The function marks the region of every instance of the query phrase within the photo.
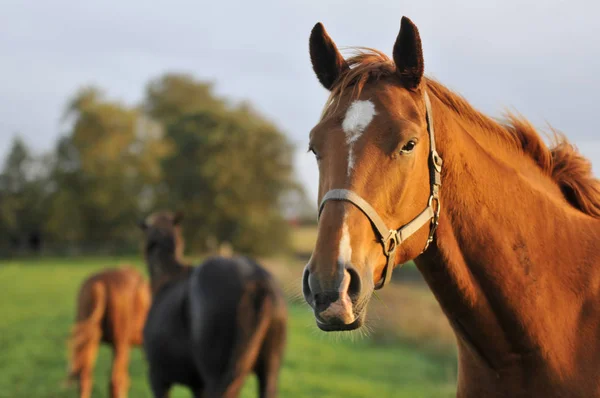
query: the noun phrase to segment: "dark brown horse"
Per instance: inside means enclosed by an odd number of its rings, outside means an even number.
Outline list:
[[[90,397],[92,390],[92,375],[100,341],[112,346],[114,354],[110,385],[110,396],[116,398],[126,397],[129,385],[128,366],[131,345],[141,345],[143,327],[150,304],[150,289],[148,283],[137,270],[128,267],[119,269],[109,269],[93,275],[84,281],[78,294],[76,322],[69,341],[70,353],[70,363],[69,378],[78,380],[80,397]]]
[[[385,285],[394,265],[414,259],[453,327],[459,349],[458,397],[600,397],[600,182],[592,177],[590,164],[563,138],[557,137],[555,146],[549,149],[528,121],[512,116],[501,124],[475,110],[468,102],[439,83],[425,77],[420,35],[415,25],[404,17],[393,50],[393,61],[375,50],[363,50],[350,59],[344,59],[320,23],[315,26],[310,37],[310,55],[317,78],[331,93],[321,119],[310,135],[310,148],[317,157],[320,173],[319,189],[320,217],[317,243],[304,274],[304,296],[315,312],[318,326],[325,330],[343,330],[361,327],[372,291]]]
[[[185,266],[180,259],[183,249],[180,225],[181,216],[162,211],[151,216],[142,224],[146,237],[145,255],[151,278],[153,302],[144,331],[144,346],[150,367],[150,383],[155,397],[165,397],[173,383],[188,386],[197,398],[237,397],[247,375],[255,371],[259,381],[260,397],[276,397],[278,376],[285,348],[287,313],[284,297],[271,275],[259,265],[249,259],[212,257],[197,267]]]

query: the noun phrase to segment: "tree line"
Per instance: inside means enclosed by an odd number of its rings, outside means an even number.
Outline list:
[[[150,81],[146,86],[142,104],[131,106],[110,99],[97,86],[80,89],[67,103],[63,118],[70,128],[61,135],[50,152],[34,156],[20,136],[15,138],[0,174],[0,237],[0,254],[9,255],[20,252],[105,252],[130,251],[136,248],[140,238],[136,223],[150,212],[161,209],[181,210],[185,215],[186,241],[197,250],[209,249],[220,242],[228,242],[238,251],[254,254],[265,254],[287,248],[289,230],[286,215],[291,205],[301,212],[307,208],[302,190],[293,174],[293,145],[282,132],[245,102],[235,104],[214,94],[213,85],[184,74],[166,74]]]

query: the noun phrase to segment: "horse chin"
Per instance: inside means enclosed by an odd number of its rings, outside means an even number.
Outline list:
[[[323,331],[327,332],[346,331],[350,331],[358,329],[364,324],[364,315],[358,315],[354,321],[348,324],[333,322],[323,322],[317,318],[316,321],[317,326]]]

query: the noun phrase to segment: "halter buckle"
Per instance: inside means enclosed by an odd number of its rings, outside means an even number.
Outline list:
[[[429,198],[428,202],[428,206],[433,209],[434,214],[431,220],[430,229],[429,235],[424,248],[423,253],[433,241],[435,233],[439,224],[439,218],[441,210],[441,202],[439,196],[432,194]],[[433,204],[435,200],[435,207]]]
[[[428,206],[432,208],[434,212],[434,217],[432,218],[432,222],[434,220],[437,225],[437,223],[441,210],[441,202],[439,196],[435,194],[431,194],[428,200]],[[434,200],[435,202],[436,206],[433,206]]]
[[[396,250],[398,243],[397,231],[393,230],[390,230],[388,236],[382,240],[384,251],[385,256],[387,257]],[[388,242],[390,242],[389,246]]]

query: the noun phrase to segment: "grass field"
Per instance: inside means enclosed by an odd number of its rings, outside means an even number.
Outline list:
[[[280,397],[448,397],[455,396],[456,365],[453,353],[434,352],[423,348],[413,340],[390,340],[353,336],[349,338],[319,332],[314,325],[313,316],[306,306],[296,301],[290,301],[290,324],[285,364],[280,379]],[[104,267],[118,265],[124,259],[106,258],[87,258],[83,259],[51,259],[4,261],[0,265],[0,397],[76,397],[75,387],[65,387],[64,380],[67,366],[65,342],[74,316],[75,297],[80,283],[90,273]],[[141,349],[135,349],[130,367],[132,383],[129,397],[151,397],[146,381],[146,366]],[[105,346],[100,352],[95,372],[94,397],[106,397],[111,354]],[[243,390],[243,397],[255,397],[256,383],[251,377]],[[184,388],[177,387],[173,392],[174,397],[190,397]],[[127,261],[140,266],[140,260]]]

